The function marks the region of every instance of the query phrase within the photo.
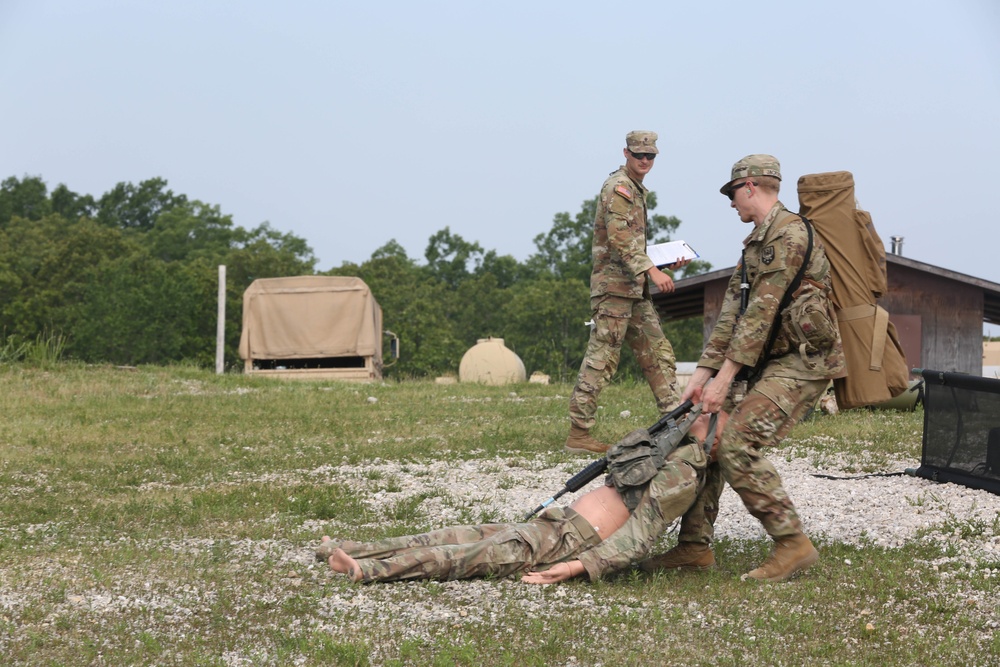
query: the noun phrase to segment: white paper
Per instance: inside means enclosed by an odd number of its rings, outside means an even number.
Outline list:
[[[658,268],[666,266],[685,259],[695,259],[701,256],[688,244],[682,240],[677,240],[664,243],[656,244],[648,246],[646,253]]]

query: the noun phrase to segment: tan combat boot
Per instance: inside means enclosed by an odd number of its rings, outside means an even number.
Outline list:
[[[657,571],[674,569],[694,571],[700,571],[710,569],[715,566],[714,554],[710,546],[705,544],[689,542],[682,542],[663,554],[648,559],[639,563],[639,567],[643,572],[652,573]]]
[[[761,566],[749,572],[747,576],[754,579],[771,582],[779,582],[787,580],[797,573],[806,569],[815,563],[819,556],[818,552],[804,533],[776,539],[774,550]]]
[[[580,451],[584,450],[596,453],[605,453],[609,448],[609,446],[598,441],[589,435],[589,430],[575,426],[571,426],[570,434],[565,444],[566,449],[572,451]]]

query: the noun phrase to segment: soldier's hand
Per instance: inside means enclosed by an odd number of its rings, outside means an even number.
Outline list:
[[[554,564],[550,569],[543,571],[532,571],[522,576],[522,583],[539,584],[549,584],[561,582],[583,574],[586,570],[580,560]]]
[[[708,414],[717,413],[721,410],[728,395],[729,384],[715,378],[706,386],[702,396],[702,403],[704,412]]]
[[[661,293],[670,293],[674,291],[674,284],[672,278],[667,274],[655,267],[653,267],[646,272],[648,276],[656,286]]]
[[[710,380],[714,371],[705,367],[697,367],[688,382],[682,395],[680,400],[682,403],[686,400],[691,399],[693,403],[700,403],[704,385]]]

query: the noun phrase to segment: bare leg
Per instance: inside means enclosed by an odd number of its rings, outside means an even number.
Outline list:
[[[334,550],[328,561],[332,570],[339,573],[347,575],[352,581],[357,582],[361,580],[363,576],[356,560],[351,557],[340,548]]]

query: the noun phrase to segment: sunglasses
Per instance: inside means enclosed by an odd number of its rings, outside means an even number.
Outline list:
[[[656,154],[652,153],[638,153],[628,150],[632,157],[638,160],[646,159],[651,161],[655,159]]]
[[[746,181],[734,185],[729,189],[728,193],[728,197],[730,201],[734,201],[736,191],[740,188],[750,183],[755,186],[757,186],[757,183]]]

